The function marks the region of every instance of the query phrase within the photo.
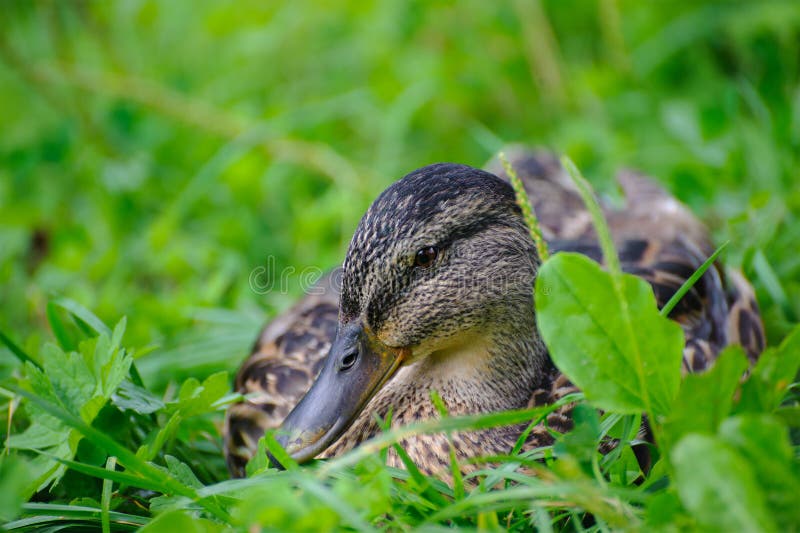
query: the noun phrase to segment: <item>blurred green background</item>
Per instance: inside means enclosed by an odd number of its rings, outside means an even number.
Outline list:
[[[771,342],[779,341],[800,313],[800,178],[800,2],[786,1],[638,2],[631,0],[309,2],[112,1],[2,1],[0,15],[0,328],[31,352],[49,337],[45,304],[54,296],[72,297],[111,324],[128,315],[127,345],[155,344],[156,349],[137,362],[149,386],[159,388],[174,379],[237,367],[266,317],[286,307],[299,293],[299,277],[293,276],[287,293],[258,294],[249,287],[249,274],[271,255],[277,268],[331,267],[341,261],[353,228],[371,200],[391,182],[414,168],[440,160],[480,165],[508,141],[545,145],[571,156],[600,190],[608,189],[615,168],[633,166],[655,176],[710,224],[717,241],[732,240],[725,261],[744,270],[756,285]],[[0,351],[3,375],[17,365],[8,352]]]

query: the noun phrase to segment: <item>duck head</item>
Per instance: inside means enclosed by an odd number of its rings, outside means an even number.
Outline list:
[[[402,368],[435,360],[445,364],[430,366],[429,372],[458,372],[465,369],[510,374],[499,378],[521,389],[523,405],[546,358],[544,350],[533,347],[537,342],[533,304],[533,285],[539,260],[510,185],[490,173],[463,165],[437,164],[418,169],[393,184],[376,199],[358,224],[344,261],[337,335],[324,365],[312,387],[283,422],[278,440],[295,459],[302,462],[317,456],[340,437],[373,398]],[[497,348],[476,349],[477,345]]]

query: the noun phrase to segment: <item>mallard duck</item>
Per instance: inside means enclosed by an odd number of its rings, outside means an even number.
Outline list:
[[[375,200],[357,226],[342,268],[328,276],[294,307],[266,325],[235,379],[235,389],[247,399],[229,408],[224,432],[226,456],[232,475],[241,476],[266,429],[281,427],[279,441],[298,462],[339,455],[381,431],[375,415],[385,418],[390,411],[392,427],[438,416],[429,394],[435,389],[453,415],[500,411],[547,403],[575,389],[553,366],[536,327],[532,287],[540,261],[502,166],[493,160],[486,171],[459,164],[435,164],[415,170],[390,186]],[[684,206],[642,174],[625,170],[617,176],[626,200],[621,207],[603,206],[625,270],[648,280],[661,306],[713,251],[706,229]],[[741,275],[713,266],[670,314],[684,329],[686,339],[683,366],[686,373],[706,369],[725,345],[739,343],[754,361],[765,345],[763,330],[751,287]],[[551,250],[579,251],[599,261],[601,256],[590,219],[572,182],[551,154],[513,147],[508,158],[526,187]],[[518,439],[522,427],[505,427],[477,432],[412,437],[401,444],[423,472],[436,473],[450,466],[450,442],[459,458],[508,453]],[[561,410],[550,415],[547,426],[563,431],[570,427],[569,411]],[[551,433],[542,425],[527,438],[535,445],[552,442]],[[387,458],[394,467],[403,465],[392,449]]]

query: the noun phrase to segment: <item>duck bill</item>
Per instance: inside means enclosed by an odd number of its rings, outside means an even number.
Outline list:
[[[322,370],[310,389],[282,423],[277,439],[293,459],[301,463],[312,459],[333,444],[352,423],[383,384],[394,375],[404,359],[405,350],[401,348],[391,348],[380,343],[369,330],[363,327],[360,322],[355,321],[340,326]],[[275,465],[275,458],[270,458]]]

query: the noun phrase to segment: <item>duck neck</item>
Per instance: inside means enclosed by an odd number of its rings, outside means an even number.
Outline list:
[[[547,359],[546,351],[536,332],[535,322],[531,315],[530,321],[506,322],[507,327],[494,327],[490,331],[479,334],[465,334],[450,347],[432,354],[406,369],[391,383],[386,393],[414,390],[414,394],[401,396],[409,399],[409,403],[429,403],[430,390],[435,390],[442,398],[451,414],[469,414],[523,408],[528,404],[532,393],[542,383]],[[395,409],[402,410],[402,406],[397,405]]]

